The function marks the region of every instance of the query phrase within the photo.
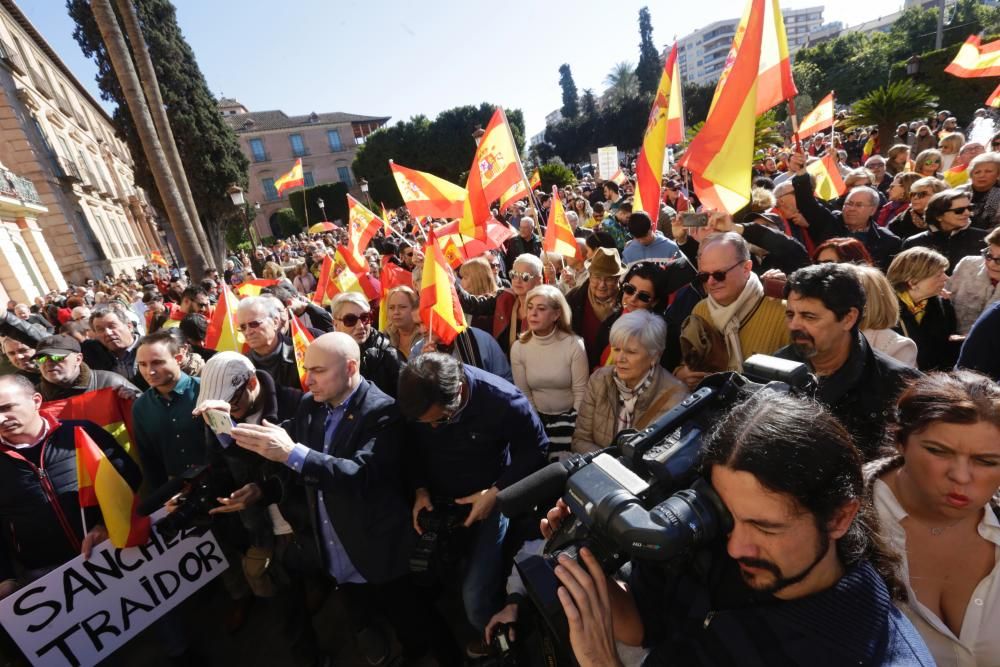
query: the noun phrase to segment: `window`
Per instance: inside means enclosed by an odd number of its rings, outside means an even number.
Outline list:
[[[331,152],[335,152],[343,150],[339,130],[333,129],[327,131],[328,141]]]
[[[260,162],[268,160],[263,140],[259,138],[252,138],[249,142],[254,162]]]
[[[261,180],[263,189],[267,201],[274,201],[280,198],[279,197],[274,182],[274,178],[265,178]]]
[[[305,187],[312,187],[315,185],[314,178],[312,172],[304,172],[303,177]]]
[[[294,157],[300,157],[308,154],[307,153],[301,134],[293,134],[288,136]]]
[[[337,168],[339,180],[350,186],[352,185],[352,180],[350,171],[348,167],[343,166]]]

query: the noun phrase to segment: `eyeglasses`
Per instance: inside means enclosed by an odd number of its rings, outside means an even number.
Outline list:
[[[241,332],[246,332],[248,329],[255,330],[259,328],[264,324],[264,320],[256,320],[245,323],[239,324],[237,328]]]
[[[248,382],[242,385],[233,395],[228,401],[231,406],[236,406],[243,397],[247,390],[248,386]]]
[[[862,202],[855,200],[853,201],[849,201],[844,203],[844,208],[860,208],[873,207],[876,205],[869,202]]]
[[[989,253],[988,249],[981,250],[981,254],[986,262],[991,262],[995,264],[1000,265],[1000,256],[994,256]]]
[[[695,281],[702,284],[707,283],[710,277],[717,282],[724,282],[726,279],[729,272],[733,269],[743,264],[745,260],[741,260],[724,270],[709,272],[700,272],[696,274]]]
[[[926,197],[931,196],[932,193],[927,191],[911,191],[910,195],[911,199],[917,199]]]
[[[945,212],[948,212],[958,214],[962,214],[966,212],[970,212],[970,213],[975,211],[975,207],[970,205],[967,206],[959,207],[949,209]]]
[[[538,276],[528,272],[511,272],[510,275],[512,280],[516,278],[524,282],[529,282]]]
[[[590,278],[591,281],[596,283],[606,285],[617,284],[618,280],[618,276],[601,276],[591,275]]]
[[[53,363],[60,363],[70,355],[66,354],[63,354],[61,355],[43,355],[35,358],[36,363],[40,365],[44,364],[50,361]]]
[[[630,283],[626,283],[621,286],[622,292],[626,295],[633,296],[640,301],[647,304],[651,302],[654,297],[647,292],[639,290],[636,286]]]
[[[372,316],[370,312],[364,312],[360,314],[350,314],[346,315],[342,318],[334,318],[343,323],[343,325],[349,328],[356,326],[359,321],[365,324],[369,324],[372,320]]]

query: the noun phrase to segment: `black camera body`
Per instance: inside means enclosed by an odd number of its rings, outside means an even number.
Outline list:
[[[209,528],[213,518],[208,512],[219,505],[217,498],[220,494],[210,465],[206,464],[201,466],[189,468],[153,492],[138,508],[138,513],[149,516],[176,495],[180,494],[176,500],[177,508],[156,523],[157,530],[164,539],[171,540],[183,530],[193,527]]]
[[[464,542],[464,523],[471,510],[471,505],[459,505],[448,499],[432,499],[433,511],[422,510],[418,515],[417,522],[423,532],[419,537],[409,561],[411,573],[428,577],[432,577],[457,564],[463,550]]]

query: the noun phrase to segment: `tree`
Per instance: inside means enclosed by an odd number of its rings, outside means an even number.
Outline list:
[[[937,99],[926,86],[907,81],[898,81],[876,89],[852,105],[852,112],[847,121],[849,127],[864,125],[877,125],[880,138],[892,137],[898,124],[920,118],[924,118],[935,112]],[[882,139],[880,148],[883,154],[890,148],[891,142]]]
[[[581,110],[584,116],[589,117],[596,117],[598,113],[598,106],[596,97],[592,89],[585,89],[581,98]]]
[[[552,162],[542,165],[539,169],[539,174],[541,181],[540,191],[547,194],[551,192],[553,185],[561,187],[574,184],[576,179],[572,171],[567,167],[559,162]]]
[[[278,238],[286,238],[292,235],[300,233],[304,228],[304,223],[296,214],[292,208],[286,207],[276,211],[274,215],[277,222],[280,236]]]
[[[604,81],[609,86],[606,94],[610,105],[622,105],[639,94],[639,83],[635,69],[631,62],[623,61],[615,64]]]
[[[643,7],[639,10],[640,54],[636,72],[639,90],[644,93],[654,94],[657,89],[661,77],[663,64],[661,61],[660,54],[653,41],[651,19],[648,7]]]
[[[712,84],[701,85],[692,83],[683,83],[682,93],[684,105],[685,125],[689,127],[706,120],[716,86]]]
[[[559,68],[559,84],[562,90],[562,102],[561,113],[564,118],[576,118],[579,114],[579,105],[577,89],[572,74],[571,69],[569,64],[564,63]]]
[[[346,197],[349,192],[347,185],[342,182],[326,183],[305,189],[297,189],[289,195],[289,206],[303,226],[307,218],[312,223],[321,222],[325,212],[326,219],[332,221],[340,221],[346,224],[348,217],[348,206]],[[303,202],[304,196],[308,203],[308,218],[306,217]],[[318,198],[324,200],[324,209],[320,208],[317,203]],[[376,203],[376,214],[381,214]]]
[[[216,102],[176,21],[175,9],[169,0],[132,0],[147,44],[169,120],[185,172],[189,175],[192,195],[207,236],[217,252],[224,246],[221,240],[226,224],[243,225],[242,217],[225,192],[233,182],[246,190],[249,162],[240,149],[236,135],[225,123],[218,111]],[[66,5],[76,25],[74,35],[85,56],[94,60],[98,68],[97,80],[102,99],[117,104],[113,120],[117,133],[125,140],[135,158],[143,155],[136,127],[128,112],[122,88],[113,71],[88,0],[66,0]],[[157,187],[149,164],[138,158],[135,169],[136,183],[148,192],[155,206],[162,208],[163,198]]]

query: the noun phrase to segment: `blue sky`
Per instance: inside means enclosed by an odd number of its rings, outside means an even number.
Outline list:
[[[709,22],[739,15],[744,7],[742,0],[700,0],[695,11],[677,11],[695,6],[678,0],[621,0],[611,3],[582,0],[431,1],[389,0],[174,0],[180,24],[214,93],[237,98],[252,110],[281,109],[291,114],[338,111],[392,116],[394,122],[420,113],[431,117],[450,107],[487,101],[524,111],[529,136],[544,129],[544,116],[561,105],[557,67],[567,61],[571,66],[578,89],[593,88],[600,93],[606,74],[616,62],[638,60],[638,9],[649,5],[657,46],[661,46]],[[97,96],[93,64],[84,58],[72,36],[73,25],[60,0],[18,0],[18,4],[80,80]],[[823,19],[853,24],[895,11],[902,0],[836,0],[827,4]],[[801,8],[822,4],[822,0],[786,0],[784,8]]]

